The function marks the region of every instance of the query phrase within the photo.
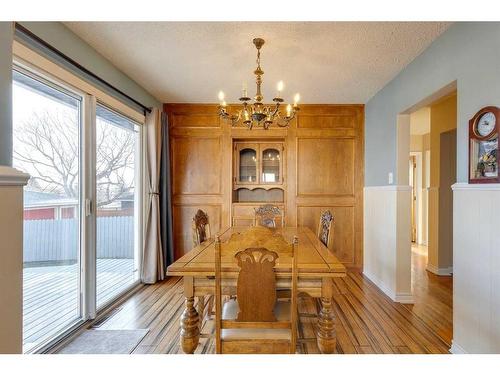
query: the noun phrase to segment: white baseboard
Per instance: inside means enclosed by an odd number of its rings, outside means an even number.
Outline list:
[[[403,304],[414,304],[415,302],[412,293],[396,293],[394,301]]]
[[[371,274],[364,271],[363,270],[363,274],[369,279],[385,294],[395,302],[406,304],[414,304],[414,299],[412,293],[397,293],[391,288],[377,278]]]
[[[468,354],[462,347],[454,342],[454,340],[452,340],[452,344],[450,350],[448,351],[452,354]]]
[[[428,264],[426,268],[428,271],[433,273],[439,276],[449,276],[453,274],[453,267],[449,267],[439,268],[433,265]]]

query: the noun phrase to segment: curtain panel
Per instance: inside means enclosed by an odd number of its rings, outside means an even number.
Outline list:
[[[170,167],[171,163],[170,158],[170,142],[168,120],[168,116],[164,111],[161,118],[162,120],[161,132],[162,146],[161,150],[160,177],[160,213],[161,235],[161,241],[163,252],[163,259],[165,270],[168,265],[174,262],[173,240],[172,217],[171,192],[171,184]]]
[[[160,216],[160,170],[162,139],[162,114],[159,109],[153,108],[151,113],[147,114],[145,127],[146,135],[145,174],[147,185],[145,194],[146,204],[146,219],[145,236],[141,274],[141,282],[148,284],[152,284],[165,278],[165,265],[162,247]]]

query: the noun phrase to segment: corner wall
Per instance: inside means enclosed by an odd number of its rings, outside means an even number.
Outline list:
[[[23,239],[23,186],[27,183],[29,176],[10,167],[0,166],[0,288],[0,354],[22,354],[23,312],[23,253],[22,249]]]
[[[387,185],[387,174],[396,170],[398,150],[397,118],[399,114],[404,113],[417,104],[427,105],[431,96],[457,85],[457,180],[468,185],[468,120],[481,108],[488,105],[500,105],[500,86],[497,81],[500,74],[500,49],[492,49],[491,45],[500,45],[500,22],[460,22],[453,25],[428,48],[371,99],[365,107],[365,187]],[[453,258],[454,268],[454,317],[454,330],[453,345],[455,352],[486,353],[500,352],[500,325],[482,324],[478,320],[486,316],[490,323],[493,316],[499,316],[498,297],[489,291],[500,290],[500,281],[497,258],[483,259],[480,254],[492,254],[493,245],[498,250],[500,246],[483,228],[477,225],[477,218],[468,211],[477,209],[472,203],[481,203],[471,194],[454,193],[454,233],[453,238],[455,253]],[[365,255],[384,264],[387,255],[381,245],[385,242],[387,234],[381,228],[394,227],[394,218],[388,218],[375,223],[366,221],[365,233],[376,233],[376,243],[368,245],[371,237],[365,237]],[[498,208],[497,198],[500,191],[490,185],[490,201],[483,201],[487,209]],[[491,214],[488,218],[488,228],[500,228],[500,216]],[[408,179],[397,175],[394,184],[405,184]],[[475,241],[479,236],[488,236],[490,244]],[[392,258],[397,255],[398,249],[394,247],[390,250]],[[382,217],[383,213],[378,211],[372,215]],[[392,273],[391,265],[387,263],[386,269]],[[477,56],[490,56],[486,59],[478,59]],[[474,290],[470,285],[478,285]],[[384,206],[375,209],[384,210]],[[480,282],[484,279],[486,284]]]
[[[500,353],[500,238],[498,231],[500,220],[500,186],[496,184],[484,184],[472,185],[460,183],[453,186],[454,204],[454,224],[456,229],[454,233],[454,249],[453,338],[451,352],[456,353]]]

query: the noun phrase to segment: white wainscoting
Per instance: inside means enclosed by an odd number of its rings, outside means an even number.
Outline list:
[[[394,301],[404,303],[414,303],[411,288],[411,214],[410,208],[411,196],[411,187],[407,185],[389,185],[387,186],[372,186],[364,188],[364,264],[363,273],[387,295]]]
[[[500,184],[481,184],[471,185],[464,183],[453,184],[454,204],[454,229],[453,240],[454,244],[453,265],[453,342],[451,353],[500,353]]]

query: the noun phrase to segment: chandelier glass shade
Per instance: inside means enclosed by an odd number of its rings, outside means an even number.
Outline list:
[[[260,51],[265,41],[260,38],[256,38],[252,40],[257,50],[257,67],[254,72],[256,79],[256,93],[252,100],[248,95],[245,83],[242,90],[242,95],[239,99],[243,108],[234,113],[228,112],[224,91],[220,91],[218,96],[219,100],[219,116],[223,119],[231,121],[232,126],[236,126],[241,123],[251,129],[255,126],[267,130],[271,125],[275,124],[280,127],[288,127],[290,123],[295,117],[299,109],[298,104],[301,96],[297,93],[294,97],[294,102],[293,106],[290,104],[286,105],[284,113],[280,111],[284,105],[284,100],[281,95],[284,87],[283,81],[278,82],[277,87],[277,95],[273,100],[274,104],[267,105],[262,102],[264,98],[261,91],[263,71],[260,65]]]

